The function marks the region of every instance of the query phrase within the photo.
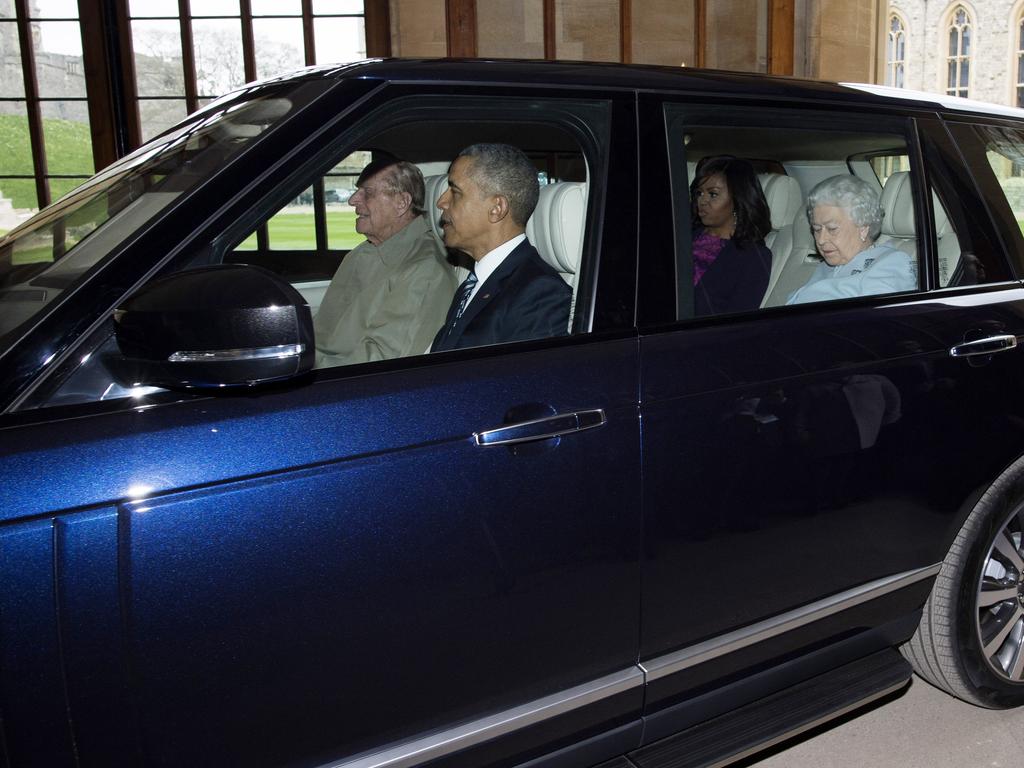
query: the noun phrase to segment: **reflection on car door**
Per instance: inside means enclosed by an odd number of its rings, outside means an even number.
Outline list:
[[[617,683],[596,710],[576,714],[604,725],[639,706],[640,688],[635,676],[638,576],[638,427],[635,408],[636,342],[629,340],[429,365],[252,397],[209,399],[79,419],[74,430],[46,421],[10,433],[0,465],[7,478],[3,555],[19,552],[20,568],[39,577],[52,568],[58,589],[57,615],[47,589],[28,589],[2,621],[5,637],[43,624],[64,636],[71,718],[90,718],[89,703],[102,693],[116,712],[135,714],[106,727],[107,732],[136,726],[143,762],[157,764],[269,764],[344,757],[598,681]],[[472,433],[549,414],[602,412],[607,423],[538,442],[478,446]],[[55,644],[42,644],[25,670],[57,677],[61,659]],[[123,686],[94,680],[85,654],[102,639],[96,665],[123,671]],[[11,754],[23,757],[45,735],[39,728],[12,729]],[[39,447],[58,445],[45,476],[19,471]],[[60,696],[36,703],[31,716],[61,722]],[[122,636],[127,651],[121,668],[115,647]],[[141,498],[114,506],[107,501],[135,494]],[[70,498],[85,511],[66,510]]]
[[[692,696],[714,681],[744,680],[771,664],[856,635],[869,625],[880,629],[851,653],[865,654],[907,638],[960,515],[959,502],[1000,473],[1013,456],[1020,429],[999,422],[1022,407],[1005,383],[1024,374],[1024,358],[1013,352],[970,362],[950,356],[950,348],[980,334],[1024,334],[1024,292],[1009,280],[982,288],[968,286],[952,294],[875,299],[870,305],[830,304],[777,310],[654,330],[642,337],[642,396],[645,553],[641,662],[648,672],[647,712],[656,712]],[[993,265],[1003,259],[994,243],[977,237],[971,247],[979,258]],[[710,715],[706,708],[672,717],[673,728]],[[965,186],[960,189],[962,205],[984,211]],[[902,618],[911,621],[898,629],[886,623]],[[657,722],[650,720],[648,734],[658,735]]]

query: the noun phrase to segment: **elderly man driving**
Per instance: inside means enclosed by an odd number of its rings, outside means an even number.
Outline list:
[[[418,168],[411,163],[388,159],[371,162],[361,173],[350,201],[356,212],[355,230],[367,239],[344,257],[328,288],[314,320],[318,367],[353,364],[422,353],[429,345],[438,326],[442,324],[459,280],[446,261],[446,251],[424,216],[424,180]]]

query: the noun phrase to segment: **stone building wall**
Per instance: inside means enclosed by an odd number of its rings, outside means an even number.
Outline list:
[[[948,26],[955,8],[961,5],[968,11],[972,22],[971,72],[968,97],[983,101],[1014,106],[1017,67],[1016,54],[1018,23],[1024,10],[1024,3],[1019,0],[973,0],[969,2],[942,0],[898,0],[889,3],[889,10],[903,18],[906,32],[905,88],[945,94],[947,83]]]
[[[86,96],[84,70],[81,56],[36,52],[36,74],[39,93],[42,98],[58,100],[47,102],[44,117],[88,122],[88,109],[85,101],[70,101],[69,97],[82,98]],[[23,98],[25,94],[16,26],[12,23],[2,23],[0,27],[0,96],[18,98]],[[0,102],[0,114],[25,114],[24,104],[15,102]],[[36,33],[36,45],[40,41]]]

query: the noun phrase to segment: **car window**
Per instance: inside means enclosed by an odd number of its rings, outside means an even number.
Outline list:
[[[439,118],[384,126],[364,139],[357,148],[344,143],[318,163],[330,169],[327,174],[296,180],[303,189],[250,230],[238,244],[230,245],[232,235],[225,235],[223,261],[257,263],[277,271],[300,291],[313,310],[319,369],[420,355],[437,350],[435,337],[445,325],[456,293],[474,265],[467,252],[447,245],[438,203],[447,190],[449,168],[463,146],[482,143],[510,146],[523,153],[530,164],[538,191],[537,208],[526,224],[527,245],[535,247],[540,260],[564,294],[566,311],[555,326],[478,335],[465,347],[566,335],[577,325],[577,302],[589,191],[589,165],[597,159],[588,157],[578,137],[556,123],[516,120],[488,121]],[[378,164],[402,161],[422,192],[414,225],[405,220],[397,232],[386,220],[393,210],[372,197],[391,171],[374,171]],[[484,289],[471,293],[472,302],[495,300],[501,274],[485,276]],[[331,190],[344,189],[345,201],[331,202]],[[369,165],[370,175],[357,184]],[[323,204],[315,195],[324,189]],[[385,229],[389,237],[378,243]]]
[[[921,143],[932,191],[930,202],[933,213],[938,285],[943,288],[1009,281],[1013,276],[1004,254],[1019,252],[1020,230],[992,173],[985,145],[977,131],[967,125],[951,125],[952,134],[935,121],[921,119],[919,123]],[[965,160],[979,186],[974,186],[970,175],[964,173],[963,164]],[[998,235],[1003,235],[1004,244],[999,244]]]
[[[981,191],[987,210],[986,220],[990,217],[1003,241],[1002,248],[992,248],[1007,254],[1014,262],[1018,277],[1024,274],[1024,239],[1020,233],[1024,223],[1024,132],[1007,126],[958,123],[950,123],[948,127],[958,150],[964,156]],[[998,264],[988,264],[984,274],[1000,274],[1003,280],[1008,277]],[[984,258],[986,251],[976,250],[977,258]]]
[[[290,112],[292,102],[283,96],[265,95],[250,98],[236,96],[206,110],[171,131],[155,139],[73,191],[36,216],[0,239],[0,350],[10,341],[20,327],[27,325],[64,292],[89,276],[95,268],[106,261],[121,243],[206,179],[208,173],[236,155],[244,146]]]
[[[591,175],[607,163],[598,139],[607,130],[608,106],[597,101],[578,105],[553,101],[540,120],[534,107],[527,120],[508,98],[486,104],[475,98],[473,109],[453,110],[451,97],[427,119],[420,101],[410,99],[416,120],[394,107],[384,110],[394,116],[372,119],[341,134],[328,147],[288,169],[286,177],[266,186],[265,198],[198,248],[206,263],[252,264],[273,271],[298,291],[313,310],[318,369],[337,369],[459,349],[564,336],[589,328],[589,289],[595,272],[584,254],[596,191]],[[540,309],[531,319],[514,327],[503,323],[509,312],[475,335],[475,325],[462,328],[465,344],[438,347],[437,336],[450,323],[455,297],[474,263],[464,251],[446,246],[437,203],[448,187],[448,168],[463,147],[478,143],[509,145],[524,156],[539,192],[535,211],[526,224],[526,244],[536,250],[529,263],[545,287],[532,304]],[[382,243],[370,244],[365,227],[356,225],[359,175],[378,161],[402,159],[424,187],[416,221]],[[122,398],[149,392],[112,379],[102,361],[117,352],[109,326],[97,333],[83,365],[65,377],[59,389],[36,399],[35,405]],[[471,302],[500,298],[501,283],[487,277]],[[577,112],[587,114],[586,131],[581,130]],[[364,187],[378,186],[372,173]]]
[[[932,206],[932,231],[935,236],[937,263],[937,283],[939,287],[947,287],[954,284],[954,280],[967,280],[965,271],[958,272],[961,262],[963,251],[946,207],[933,188],[931,196]],[[906,153],[897,154],[881,153],[867,158],[876,179],[883,187],[894,174],[910,172],[910,159]]]
[[[905,122],[892,119],[889,131],[881,120],[853,130],[851,120],[821,115],[764,115],[763,128],[749,111],[731,117],[727,111],[703,113],[691,107],[668,105],[666,111],[676,229],[678,318],[754,311],[761,308],[858,298],[866,296],[915,291],[919,288],[921,252],[915,210],[922,175],[910,165]]]

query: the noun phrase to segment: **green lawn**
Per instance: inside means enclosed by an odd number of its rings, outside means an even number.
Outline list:
[[[37,207],[34,179],[3,179],[9,175],[34,175],[27,120],[24,115],[0,115],[0,193],[11,200],[14,208],[33,209]],[[46,119],[43,124],[49,174],[58,174],[90,176],[94,173],[90,133],[88,124],[64,120]],[[55,178],[51,183],[51,196],[55,200],[74,187],[81,183],[83,179],[68,180]]]
[[[289,213],[276,214],[268,223],[270,249],[278,250],[311,250],[315,248],[315,233],[312,213]],[[328,245],[331,250],[346,250],[354,247],[366,239],[355,231],[355,212],[349,209],[345,210],[328,210],[327,215],[327,225]],[[252,235],[240,244],[235,250],[256,250],[256,236]]]

